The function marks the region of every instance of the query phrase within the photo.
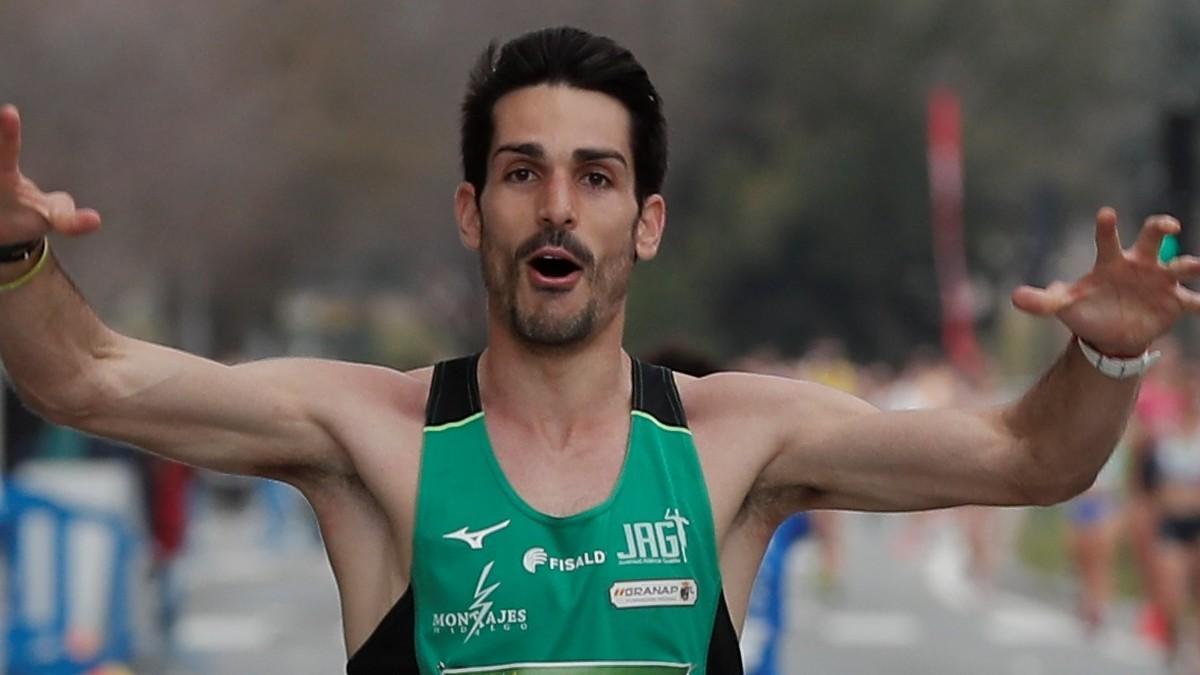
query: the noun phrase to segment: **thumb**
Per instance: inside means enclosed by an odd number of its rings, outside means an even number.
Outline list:
[[[99,213],[92,209],[77,209],[73,198],[65,192],[55,192],[46,195],[41,205],[41,212],[43,216],[51,225],[54,231],[73,236],[84,235],[99,228],[100,222]]]
[[[1073,299],[1068,285],[1062,282],[1054,282],[1044,289],[1030,286],[1021,286],[1014,291],[1011,297],[1013,305],[1018,309],[1027,313],[1039,316],[1050,316],[1056,314],[1071,303]]]
[[[99,229],[102,221],[100,214],[96,210],[87,208],[75,211],[67,221],[63,223],[60,231],[70,236],[78,236],[91,233]]]

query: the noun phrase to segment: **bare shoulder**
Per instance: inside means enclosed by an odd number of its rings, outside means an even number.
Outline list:
[[[289,357],[260,360],[232,366],[234,373],[257,385],[268,386],[290,399],[293,406],[305,410],[305,415],[325,430],[341,451],[333,454],[341,459],[318,474],[343,477],[355,485],[375,471],[414,471],[420,446],[425,404],[433,368],[424,368],[406,372],[382,366],[326,359]]]
[[[761,490],[764,473],[787,446],[798,441],[817,444],[837,426],[856,416],[873,412],[875,408],[862,400],[835,389],[817,383],[774,376],[737,372],[725,372],[698,378],[677,374],[676,380],[712,498],[718,527],[727,532],[755,502],[750,498]],[[756,521],[776,524],[778,515],[774,509]]]

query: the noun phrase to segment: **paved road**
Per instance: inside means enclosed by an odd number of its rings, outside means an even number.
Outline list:
[[[183,560],[180,571],[185,607],[176,631],[176,655],[169,675],[325,675],[345,672],[345,655],[341,635],[339,602],[331,570],[321,550],[307,539],[304,525],[296,522],[282,544],[274,548],[263,545],[265,524],[262,514],[252,509],[238,514],[210,513],[196,524],[188,556]]]
[[[1093,639],[1086,638],[1069,610],[1069,598],[1060,592],[1038,587],[1012,563],[1006,564],[991,593],[979,594],[965,573],[965,555],[954,519],[945,519],[928,534],[923,553],[901,561],[892,554],[897,534],[904,524],[902,516],[846,515],[844,519],[847,537],[847,568],[841,594],[832,601],[822,601],[814,591],[812,567],[814,556],[810,545],[795,552],[789,566],[788,612],[790,621],[789,638],[784,651],[788,674],[860,674],[1083,675],[1123,675],[1161,672],[1157,656],[1133,634],[1132,607],[1118,609],[1109,628]]]
[[[889,545],[902,523],[897,516],[847,516],[847,566],[842,593],[833,601],[821,600],[814,592],[811,549],[802,544],[789,563],[788,614],[791,622],[785,653],[788,675],[886,674],[1057,675],[1123,675],[1160,672],[1157,657],[1132,634],[1130,611],[1119,611],[1115,627],[1090,642],[1081,633],[1060,596],[1030,585],[1022,574],[1005,574],[988,598],[979,598],[964,579],[961,548],[952,526],[931,535],[922,554],[896,561]],[[318,549],[294,541],[281,552],[271,552],[260,546],[262,521],[253,514],[206,519],[198,529],[197,544],[182,569],[188,604],[177,634],[180,656],[169,671],[174,675],[242,674],[320,674],[344,672],[344,656],[338,627],[338,602],[328,565]]]

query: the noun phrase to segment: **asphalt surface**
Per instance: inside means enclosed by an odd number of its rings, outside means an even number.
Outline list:
[[[1093,637],[1087,636],[1072,614],[1073,594],[1059,584],[1040,583],[1011,560],[1003,561],[991,587],[981,590],[967,575],[966,554],[956,518],[945,518],[929,527],[919,554],[896,556],[896,541],[905,525],[902,516],[844,515],[847,559],[843,580],[833,595],[814,591],[814,545],[802,543],[789,562],[788,639],[783,649],[786,673],[857,674],[1085,675],[1122,675],[1163,672],[1159,655],[1134,634],[1134,607],[1125,605],[1115,608],[1108,625]]]

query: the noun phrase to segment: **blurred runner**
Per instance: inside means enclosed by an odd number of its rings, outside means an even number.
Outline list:
[[[1154,442],[1154,465],[1157,469],[1153,492],[1160,516],[1159,535],[1158,569],[1160,573],[1161,603],[1167,614],[1169,656],[1177,659],[1189,640],[1200,647],[1200,630],[1195,620],[1185,629],[1190,608],[1200,605],[1200,584],[1197,575],[1200,571],[1200,370],[1192,366],[1187,369],[1178,420],[1163,427]]]
[[[900,373],[877,402],[881,408],[901,411],[922,410],[950,404],[954,400],[957,387],[953,371],[932,350],[922,348],[913,351]],[[911,558],[923,550],[931,524],[940,514],[928,511],[922,511],[907,515],[905,525],[895,537],[893,548],[899,558]]]
[[[750,675],[775,675],[780,672],[782,653],[781,645],[787,630],[786,601],[788,591],[786,561],[794,545],[808,537],[813,528],[815,512],[800,512],[786,516],[781,525],[772,532],[752,588],[741,640],[745,670]],[[797,370],[773,354],[760,353],[742,359],[737,365],[741,369],[751,372],[782,377],[795,377]]]
[[[1004,533],[998,523],[998,509],[985,506],[964,506],[957,509],[968,551],[967,573],[977,593],[986,597],[993,589],[998,556],[997,551]],[[1001,405],[1006,397],[996,381],[991,365],[983,355],[978,355],[978,370],[972,373],[965,373],[946,363],[946,378],[951,381],[946,386],[954,400],[959,404],[983,408]],[[951,404],[947,402],[939,405]]]
[[[1157,469],[1154,457],[1155,439],[1177,425],[1184,405],[1186,377],[1178,342],[1170,336],[1166,336],[1156,344],[1162,355],[1161,363],[1144,379],[1126,437],[1129,441],[1130,461],[1126,471],[1127,483],[1126,518],[1133,558],[1144,596],[1144,602],[1138,621],[1139,633],[1155,645],[1166,648],[1169,640],[1166,611],[1163,606],[1160,564],[1158,560],[1158,536],[1160,517],[1153,493],[1157,480]]]
[[[835,338],[827,337],[816,340],[802,359],[800,365],[800,377],[855,395],[861,395],[857,368],[846,356],[842,343]],[[810,513],[811,525],[819,546],[819,568],[817,582],[821,596],[827,600],[835,598],[841,591],[844,545],[841,516],[838,511],[818,510]]]
[[[1079,584],[1078,614],[1087,635],[1094,635],[1103,626],[1113,592],[1113,565],[1116,541],[1120,528],[1120,485],[1130,453],[1127,440],[1123,439],[1098,476],[1093,486],[1067,504],[1068,524],[1068,541]]]

